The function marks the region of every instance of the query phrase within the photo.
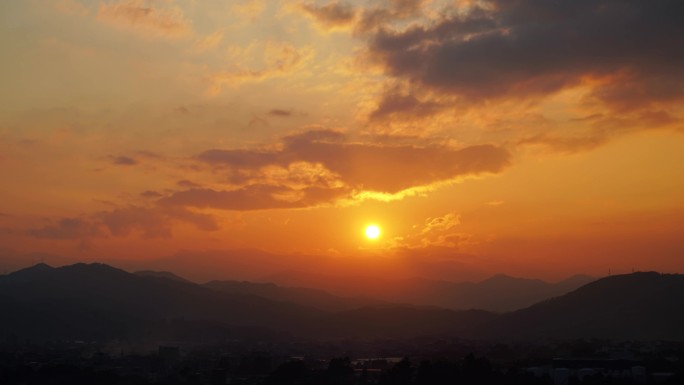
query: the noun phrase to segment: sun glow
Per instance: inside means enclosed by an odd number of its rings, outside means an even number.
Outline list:
[[[379,237],[381,232],[379,227],[375,225],[370,225],[366,227],[365,232],[366,237],[370,239],[375,239]]]

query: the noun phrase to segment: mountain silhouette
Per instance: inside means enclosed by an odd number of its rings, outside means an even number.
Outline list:
[[[386,304],[382,301],[368,298],[358,297],[352,298],[336,296],[322,290],[293,287],[284,287],[276,285],[272,283],[257,283],[242,281],[212,281],[202,285],[208,288],[230,294],[249,294],[273,300],[280,301],[290,302],[327,311],[341,311],[350,310],[362,307]]]
[[[684,275],[674,274],[661,274],[653,272],[640,272],[631,274],[607,277],[588,284],[568,294],[538,303],[528,308],[505,314],[480,329],[480,335],[490,337],[521,338],[597,338],[623,340],[682,340],[684,336]]]
[[[477,310],[459,311],[441,308],[373,303],[339,311],[338,307],[351,306],[353,301],[314,290],[281,288],[277,286],[234,282],[213,282],[205,286],[181,280],[167,274],[134,274],[102,264],[78,264],[56,268],[43,264],[0,277],[0,338],[17,337],[35,340],[146,340],[150,341],[184,339],[195,341],[215,341],[220,338],[244,338],[247,334],[276,336],[283,332],[298,336],[325,338],[388,338],[436,335],[489,339],[540,339],[593,338],[625,340],[682,340],[684,334],[684,275],[637,273],[599,279],[567,294],[543,301],[527,308],[503,314]],[[497,276],[479,284],[487,287],[507,287],[516,278]],[[327,299],[334,303],[321,311]]]
[[[251,295],[222,293],[191,283],[163,278],[136,275],[102,264],[77,264],[53,269],[46,265],[39,265],[0,277],[0,306],[8,316],[0,318],[0,332],[13,333],[39,339],[53,338],[94,339],[120,337],[148,337],[157,332],[163,332],[165,324],[174,319],[218,322],[224,324],[287,330],[305,326],[323,314],[318,310],[289,303],[273,301]]]
[[[192,282],[175,274],[170,272],[164,271],[143,270],[141,271],[137,271],[133,273],[137,275],[145,277],[151,277],[167,279],[188,283]]]
[[[528,307],[540,301],[562,295],[594,280],[594,278],[584,275],[577,275],[556,283],[549,283],[541,280],[511,277],[503,274],[499,274],[480,282],[453,282],[420,278],[396,280],[388,279],[379,280],[373,277],[344,277],[293,272],[288,272],[272,277],[277,282],[286,285],[300,285],[321,289],[336,295],[347,293],[354,295],[362,295],[392,303],[405,303],[424,306],[437,306],[456,310],[479,309],[497,312],[505,312]]]

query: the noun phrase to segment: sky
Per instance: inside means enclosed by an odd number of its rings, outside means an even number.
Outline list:
[[[258,279],[285,272],[472,280],[498,273],[557,280],[579,272],[596,276],[633,269],[684,272],[684,23],[684,4],[679,0],[453,0],[315,1],[243,0],[25,0],[0,3],[0,213],[0,268],[27,266],[48,255],[81,261],[104,261],[153,266],[152,261],[172,260],[175,271],[200,279],[216,277]],[[381,230],[378,239],[365,237],[365,228],[373,223]]]

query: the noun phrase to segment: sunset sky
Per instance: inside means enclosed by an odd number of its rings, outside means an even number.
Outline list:
[[[28,265],[44,253],[81,261],[147,261],[170,257],[199,280],[213,275],[193,270],[209,254],[224,276],[254,279],[285,271],[449,279],[481,279],[496,273],[557,280],[579,272],[599,276],[633,269],[684,272],[684,4],[681,0],[481,0],[288,1],[282,0],[26,0],[0,1],[0,260]],[[381,229],[377,239],[364,236],[370,223]]]

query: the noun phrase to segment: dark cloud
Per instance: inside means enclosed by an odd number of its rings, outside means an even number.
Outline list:
[[[444,106],[432,101],[422,101],[412,94],[403,93],[393,90],[385,93],[379,103],[377,108],[370,115],[370,120],[380,120],[386,117],[401,115],[403,117],[408,117],[419,118],[431,115],[441,110]]]
[[[392,9],[396,12],[402,15],[413,15],[420,11],[422,7],[426,2],[426,0],[391,0],[390,3]]]
[[[106,227],[113,236],[127,236],[135,231],[139,232],[146,238],[167,238],[172,236],[171,229],[173,221],[179,221],[189,223],[194,225],[199,229],[207,231],[213,231],[218,229],[218,226],[212,217],[204,214],[194,213],[183,209],[160,207],[145,207],[131,206],[98,213],[94,217]]]
[[[458,150],[447,147],[388,146],[360,144],[342,144],[319,142],[300,143],[288,149],[303,160],[314,163],[321,163],[332,172],[340,175],[345,182],[360,189],[391,193],[395,193],[408,188],[425,185],[458,177],[490,172],[499,172],[508,164],[509,154],[503,149],[491,145],[473,146]]]
[[[180,106],[173,109],[173,112],[184,115],[186,115],[190,113],[190,111],[187,107],[183,106]]]
[[[148,190],[146,191],[145,191],[140,194],[142,197],[149,198],[158,198],[163,196],[162,194],[156,191]]]
[[[163,159],[163,156],[157,153],[145,150],[140,150],[135,152],[138,156],[156,160]]]
[[[662,110],[646,110],[627,117],[597,114],[573,120],[588,123],[589,129],[575,134],[564,134],[546,132],[528,136],[518,141],[518,145],[542,145],[560,152],[571,153],[593,149],[605,144],[614,136],[621,133],[633,132],[644,127],[681,129],[684,125],[681,120]]]
[[[176,182],[176,185],[180,187],[189,188],[194,188],[201,187],[200,185],[196,183],[189,180],[181,180]]]
[[[285,137],[277,150],[238,149],[234,150],[210,150],[198,155],[197,159],[227,176],[226,180],[239,185],[224,191],[196,187],[185,191],[180,191],[160,200],[162,204],[176,206],[209,207],[233,210],[250,210],[307,207],[328,203],[363,192],[375,192],[395,194],[411,188],[427,186],[431,184],[484,173],[498,173],[509,164],[510,155],[505,149],[490,145],[480,145],[457,149],[444,145],[436,144],[420,146],[361,142],[356,142],[341,132],[329,130],[313,130]]]
[[[29,230],[28,234],[37,238],[61,240],[68,239],[82,239],[103,236],[104,232],[102,228],[88,219],[76,218],[62,218],[55,223],[38,228]]]
[[[540,134],[529,137],[519,141],[519,145],[544,145],[556,151],[568,153],[572,153],[580,151],[590,150],[598,147],[604,144],[609,140],[608,136],[603,133],[596,133],[592,135],[571,137],[546,134]]]
[[[238,168],[256,168],[276,163],[278,159],[278,154],[273,152],[248,150],[211,150],[204,152],[198,156],[198,159],[204,162],[219,165],[227,165]]]
[[[345,3],[334,1],[324,5],[304,4],[300,6],[301,10],[307,15],[314,19],[318,24],[328,29],[347,27],[353,28],[356,34],[364,34],[378,29],[389,23],[396,21],[403,21],[420,15],[427,0],[391,0],[372,7],[355,7]]]
[[[290,110],[277,109],[273,109],[268,112],[268,115],[278,117],[289,117],[293,115],[293,112]]]
[[[268,126],[269,126],[269,124],[267,120],[261,117],[255,116],[250,119],[249,124],[248,122],[249,127]]]
[[[579,83],[590,77],[604,80],[596,86],[595,97],[609,104],[629,108],[651,102],[679,99],[684,95],[684,26],[684,2],[677,0],[623,0],[567,0],[551,1],[529,0],[494,0],[486,8],[474,8],[468,14],[450,16],[430,25],[399,31],[382,28],[370,38],[369,49],[377,61],[383,64],[389,74],[418,86],[474,100],[502,97],[545,95]]]
[[[258,184],[234,190],[218,191],[210,189],[194,189],[178,192],[167,198],[161,200],[162,204],[174,206],[186,206],[202,208],[214,208],[241,211],[271,209],[302,208],[314,206],[333,201],[350,192],[344,188],[333,188],[309,187],[301,189],[295,189],[290,187]]]
[[[361,14],[355,26],[355,32],[362,34],[377,30],[392,22],[411,18],[420,15],[423,5],[427,2],[424,0],[391,0],[388,6],[379,6],[372,8],[365,9]]]
[[[117,156],[112,158],[112,162],[117,165],[123,165],[125,166],[136,165],[139,163],[136,159],[126,156]]]
[[[350,26],[354,22],[356,15],[356,10],[350,5],[336,2],[332,2],[321,6],[314,4],[302,4],[301,8],[304,12],[312,17],[319,23],[326,28],[330,28]]]

